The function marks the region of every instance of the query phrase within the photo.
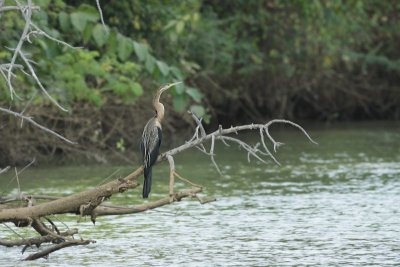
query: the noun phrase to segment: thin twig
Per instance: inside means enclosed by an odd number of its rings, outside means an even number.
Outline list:
[[[211,139],[211,145],[209,155],[210,153],[211,160],[216,169],[219,174],[220,175],[222,176],[223,175],[221,171],[214,158],[214,152],[215,140],[215,136],[213,135]]]
[[[96,0],[96,3],[98,11],[100,15],[101,22],[105,31],[108,32],[108,28],[106,26],[104,21],[102,9],[100,3],[100,1],[98,0]]]
[[[185,178],[180,175],[175,171],[174,174],[176,176],[181,180],[195,187],[202,188],[204,187],[201,186],[196,184]]]
[[[7,172],[10,168],[10,166],[8,166],[2,169],[0,169],[0,175]]]
[[[10,67],[8,70],[7,79],[7,83],[10,90],[11,99],[13,99],[14,91],[11,81],[11,77],[12,69],[17,58],[18,54],[19,54],[23,44],[28,33],[31,22],[32,10],[32,1],[28,0],[27,4],[27,8],[25,14],[18,1],[17,3],[25,19],[25,25],[22,33],[14,52],[13,56],[11,60]]]
[[[14,180],[15,179],[18,177],[16,176],[22,173],[34,163],[36,159],[34,158],[33,157],[32,161],[22,168],[17,174],[17,175],[12,178],[7,184],[4,188],[4,190],[0,193],[3,194],[4,194],[5,191],[8,187]],[[21,197],[21,194],[19,194],[19,197]]]
[[[95,241],[91,240],[71,240],[69,241],[60,243],[45,249],[41,251],[30,255],[23,260],[27,261],[34,260],[41,258],[46,257],[53,252],[68,247],[82,245],[87,245],[91,243],[95,243]]]
[[[20,56],[26,64],[32,76],[36,82],[39,87],[49,100],[54,104],[60,109],[63,111],[68,112],[68,110],[60,105],[48,92],[44,87],[41,82],[39,78],[37,76],[32,66],[29,62],[25,55],[20,51],[19,52]]]
[[[66,138],[52,130],[48,129],[47,127],[43,126],[36,122],[30,117],[29,117],[22,115],[19,113],[0,107],[0,111],[17,117],[25,120],[34,126],[57,137],[62,140],[70,144],[78,144]]]

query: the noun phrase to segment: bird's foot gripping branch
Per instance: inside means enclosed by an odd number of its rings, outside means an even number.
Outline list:
[[[64,197],[56,197],[28,195],[23,194],[0,198],[0,223],[4,224],[12,231],[17,233],[19,227],[31,227],[37,232],[38,236],[13,240],[0,240],[0,245],[9,247],[14,246],[22,246],[24,251],[29,247],[34,246],[38,247],[45,243],[50,244],[25,258],[25,260],[32,260],[45,257],[57,250],[72,246],[87,245],[95,242],[89,239],[75,239],[74,236],[78,234],[78,229],[71,229],[63,232],[59,231],[57,226],[51,218],[55,215],[64,214],[76,214],[83,217],[89,216],[94,224],[99,216],[126,215],[141,212],[163,206],[187,197],[193,197],[201,203],[205,203],[215,200],[211,198],[200,198],[197,194],[203,191],[202,186],[197,185],[177,173],[175,169],[174,156],[190,148],[197,148],[209,157],[219,173],[219,168],[214,158],[214,150],[216,141],[220,141],[228,146],[235,144],[246,151],[249,159],[254,158],[259,161],[264,162],[269,157],[274,161],[279,164],[266,144],[267,140],[271,141],[275,152],[282,143],[277,142],[270,134],[269,127],[273,124],[284,123],[298,128],[311,142],[315,143],[302,127],[290,121],[284,120],[273,120],[265,124],[250,124],[224,129],[220,127],[214,132],[206,133],[200,119],[192,115],[197,124],[193,137],[182,145],[161,154],[155,164],[168,160],[170,167],[170,189],[169,196],[151,202],[129,207],[109,205],[103,204],[115,194],[119,194],[136,188],[140,185],[137,181],[143,172],[144,167],[140,166],[126,177],[117,179],[102,185],[74,194]],[[246,130],[257,131],[260,137],[260,142],[253,146],[240,139],[239,136],[230,136]],[[175,177],[193,186],[192,188],[176,193],[173,190],[174,181]],[[212,141],[208,150],[204,143],[208,141]],[[38,199],[45,203],[35,204]]]

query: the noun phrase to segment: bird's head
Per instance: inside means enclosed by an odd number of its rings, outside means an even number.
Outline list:
[[[183,83],[181,82],[174,82],[176,83],[171,83],[161,86],[158,90],[154,98],[153,103],[154,108],[156,112],[156,119],[157,117],[160,122],[164,116],[164,107],[162,103],[160,103],[160,97],[162,93],[163,92],[172,87],[178,84]]]
[[[158,89],[160,96],[161,94],[161,93],[178,84],[183,83],[181,82],[174,82],[176,83],[171,83],[161,86],[159,90]]]

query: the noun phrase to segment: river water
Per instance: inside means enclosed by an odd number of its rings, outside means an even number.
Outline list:
[[[387,266],[400,265],[400,123],[358,123],[349,125],[330,126],[312,125],[306,127],[319,146],[311,144],[297,131],[288,128],[271,130],[277,139],[286,143],[276,154],[281,166],[272,163],[264,164],[253,161],[248,163],[246,154],[235,146],[216,148],[216,160],[225,175],[218,175],[207,157],[196,150],[186,152],[176,158],[177,169],[182,175],[207,187],[204,195],[217,197],[217,202],[202,205],[192,198],[154,210],[132,215],[100,217],[94,227],[89,220],[71,216],[52,217],[61,229],[78,227],[82,237],[98,241],[88,246],[68,248],[50,255],[49,259],[26,263],[20,261],[26,255],[21,255],[21,248],[0,248],[0,266],[105,266],[111,264],[118,266],[279,266],[287,265],[350,266]],[[118,176],[122,176],[132,169],[128,166],[68,166],[64,167],[31,168],[20,175],[21,190],[29,193],[70,194],[101,183],[116,170]],[[150,201],[166,196],[168,191],[168,165],[164,163],[155,168],[153,186]],[[111,198],[112,203],[130,205],[142,203],[139,189]],[[7,194],[16,193],[16,182],[8,183],[13,174],[0,176],[0,191]],[[13,238],[19,237],[6,226],[0,224],[0,238]],[[21,236],[29,236],[30,230],[16,229]],[[246,134],[245,139],[256,142],[257,135]],[[186,189],[187,185],[177,181],[176,190]],[[25,254],[38,250],[33,248],[27,250]],[[58,221],[66,221],[66,226]]]

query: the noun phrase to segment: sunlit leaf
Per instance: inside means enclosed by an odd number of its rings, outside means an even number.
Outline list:
[[[79,13],[83,16],[84,16],[87,21],[96,22],[100,19],[99,13],[97,9],[93,6],[91,5],[84,4],[80,5],[77,11],[77,13]]]
[[[165,76],[167,76],[169,72],[169,68],[167,64],[165,62],[157,60],[157,62],[156,62],[159,69],[161,73]]]
[[[70,26],[70,22],[68,14],[64,12],[60,12],[58,16],[58,19],[61,30],[65,31],[69,30]]]
[[[198,118],[202,118],[205,114],[205,110],[203,106],[199,105],[192,105],[190,108],[191,112],[195,114]]]
[[[129,57],[133,50],[133,45],[131,40],[120,34],[119,33],[117,37],[118,47],[118,57],[123,61],[124,61]]]
[[[103,25],[98,23],[94,28],[92,32],[92,35],[96,43],[99,47],[103,46],[107,41],[109,36],[109,31],[105,30]]]
[[[154,57],[150,55],[148,55],[146,59],[146,61],[145,66],[147,70],[149,73],[153,73],[156,61]]]
[[[143,94],[143,90],[142,86],[138,83],[134,82],[135,83],[131,84],[131,89],[133,93],[137,96],[141,96]]]
[[[106,52],[109,54],[116,54],[117,52],[117,42],[118,44],[117,38],[117,34],[115,30],[111,30],[107,43],[107,48]]]
[[[174,96],[173,101],[173,105],[175,110],[180,111],[184,111],[186,109],[187,105],[187,97],[185,95],[181,94],[182,95],[178,95]]]
[[[177,23],[176,20],[173,20],[169,21],[163,29],[166,30],[170,29],[171,28]]]
[[[181,71],[177,68],[173,66],[169,68],[171,69],[170,70],[178,80],[183,80],[184,78],[184,77]]]
[[[203,97],[203,96],[199,90],[197,88],[189,87],[186,92],[189,96],[191,96],[193,100],[197,102],[201,102],[201,100]]]
[[[87,19],[79,13],[72,13],[70,16],[73,27],[77,30],[81,32],[83,32],[85,28],[87,23]]]
[[[135,52],[140,61],[145,61],[148,55],[148,51],[146,46],[142,44],[138,43],[134,41],[133,44]]]
[[[51,0],[41,0],[40,3],[42,6],[48,6],[50,4]]]
[[[195,23],[196,22],[198,21],[200,16],[198,12],[197,12],[192,15],[192,19]]]
[[[184,21],[179,21],[176,25],[176,31],[179,35],[183,30],[185,25]]]
[[[78,10],[70,15],[72,25],[73,25],[75,29],[81,32],[83,32],[86,26],[88,21],[93,22],[97,22],[99,19],[99,15],[97,9],[92,6],[84,4],[78,8]]]
[[[175,85],[175,91],[178,93],[176,94],[181,94],[183,93],[185,88],[184,83],[180,83],[180,84]]]
[[[88,43],[92,35],[93,30],[94,26],[92,23],[88,23],[84,30],[82,35],[83,39],[83,41],[86,45]]]

